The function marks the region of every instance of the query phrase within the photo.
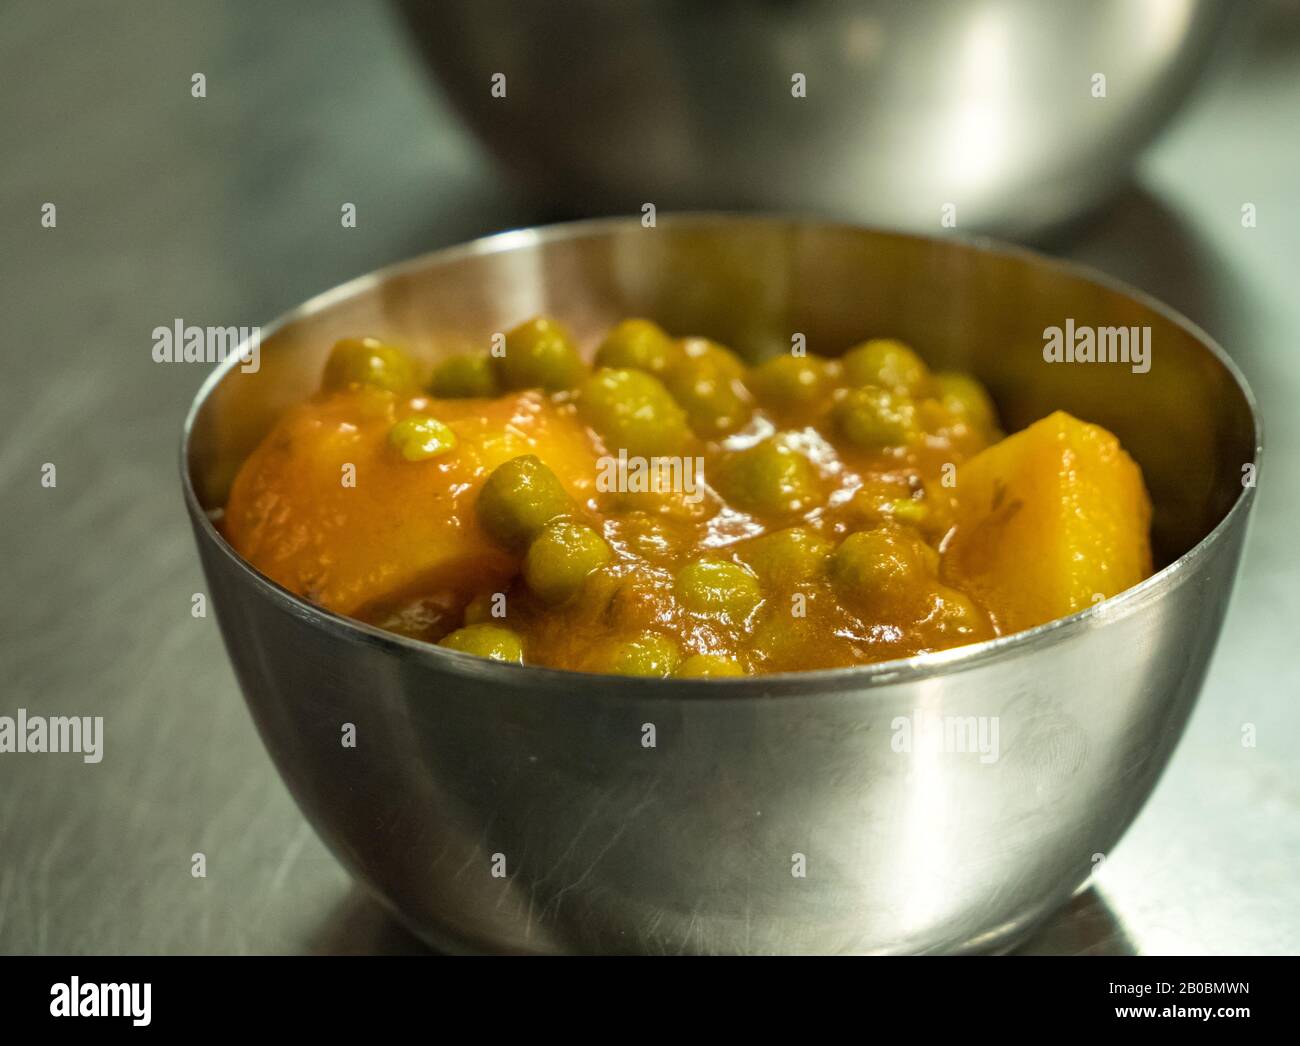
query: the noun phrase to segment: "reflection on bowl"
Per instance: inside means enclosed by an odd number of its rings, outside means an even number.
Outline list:
[[[187,503],[229,654],[265,742],[302,810],[348,868],[429,942],[466,949],[561,951],[890,952],[1003,948],[1072,894],[1130,823],[1168,759],[1201,684],[1232,586],[1253,490],[1242,484],[1243,466],[1257,462],[1259,439],[1251,395],[1221,352],[1188,323],[1142,295],[1028,252],[792,220],[698,216],[663,219],[655,230],[634,221],[593,222],[505,234],[386,269],[318,297],[268,329],[258,373],[241,373],[234,356],[202,388],[187,423],[183,468]],[[886,330],[922,347],[936,365],[971,370],[991,387],[1010,429],[1059,407],[1112,429],[1142,466],[1156,506],[1153,533],[1162,570],[1141,585],[1078,615],[1020,634],[912,659],[826,672],[714,680],[619,679],[476,661],[337,617],[285,592],[241,562],[210,523],[236,467],[283,407],[312,390],[332,341],[363,330],[432,357],[486,342],[492,332],[541,312],[566,316],[586,344],[618,317],[643,314],[759,354],[803,331],[810,350]],[[1151,368],[1045,363],[1042,331],[1070,320],[1095,326],[1150,326]]]

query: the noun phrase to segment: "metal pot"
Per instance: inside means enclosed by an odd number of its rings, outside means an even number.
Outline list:
[[[954,226],[1017,238],[1041,231],[1093,206],[1122,184],[1143,147],[1177,110],[1223,35],[1227,4],[1218,0],[985,0],[958,4],[881,0],[711,0],[629,0],[615,4],[602,0],[402,0],[398,5],[415,46],[459,113],[537,201],[580,215],[637,212],[646,201],[660,208],[740,208],[808,212],[927,232]]]
[[[1257,464],[1261,439],[1251,394],[1226,356],[1192,325],[1155,301],[1099,276],[1022,250],[793,220],[699,215],[662,219],[656,229],[620,219],[505,233],[372,273],[314,299],[268,328],[257,373],[242,373],[235,356],[202,386],[184,427],[184,495],[231,661],[268,749],[304,813],[349,870],[430,943],[460,949],[580,952],[922,952],[1004,948],[1079,887],[1136,815],[1174,747],[1203,680],[1228,601],[1254,493],[1242,471]],[[235,469],[283,407],[310,394],[334,338],[362,333],[403,341],[427,359],[462,348],[539,311],[564,317],[587,346],[618,317],[649,315],[673,331],[709,335],[758,356],[804,333],[810,351],[833,353],[870,334],[910,339],[935,365],[967,368],[989,383],[1010,430],[1058,407],[1112,428],[1142,466],[1154,500],[1159,573],[1115,598],[1031,631],[904,661],[790,675],[706,680],[613,678],[489,662],[396,636],[326,612],[283,590],[243,562],[212,525]],[[1064,323],[1150,327],[1151,367],[1045,362],[1043,330]],[[927,722],[997,736],[979,752],[901,740]],[[344,724],[355,725],[356,747],[342,745]]]

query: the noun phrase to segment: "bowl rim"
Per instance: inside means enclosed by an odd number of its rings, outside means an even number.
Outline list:
[[[1138,584],[1075,613],[1020,632],[910,657],[851,666],[737,677],[633,677],[496,662],[384,630],[311,603],[261,573],[228,543],[199,501],[189,467],[190,446],[196,419],[214,390],[241,361],[238,347],[208,373],[186,411],[181,434],[179,461],[184,501],[193,526],[256,588],[283,610],[336,635],[430,658],[450,672],[489,683],[568,692],[576,685],[634,694],[641,699],[680,697],[680,685],[692,691],[691,699],[776,697],[817,691],[849,691],[917,681],[971,669],[1024,648],[1046,648],[1082,632],[1131,616],[1183,582],[1239,522],[1244,525],[1253,504],[1263,452],[1263,427],[1257,401],[1242,372],[1224,349],[1197,324],[1151,295],[1090,266],[981,234],[956,233],[940,236],[797,214],[691,211],[660,214],[656,223],[677,226],[755,225],[854,232],[995,254],[1088,282],[1127,297],[1188,333],[1224,367],[1245,400],[1253,425],[1256,484],[1243,487],[1221,520],[1190,549]],[[638,216],[592,218],[504,230],[382,266],[314,295],[259,330],[263,342],[303,318],[361,294],[393,278],[459,260],[552,243],[601,236],[641,224]]]

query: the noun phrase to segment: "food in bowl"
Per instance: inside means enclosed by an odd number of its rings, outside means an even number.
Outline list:
[[[333,346],[318,394],[286,412],[238,471],[220,524],[233,547],[268,578],[322,607],[398,633],[490,659],[583,671],[648,676],[733,676],[839,667],[901,658],[1016,632],[1073,613],[1142,581],[1151,573],[1150,503],[1139,468],[1108,431],[1059,411],[1005,437],[991,398],[975,377],[931,371],[912,347],[886,337],[867,340],[833,359],[793,351],[748,367],[733,350],[703,337],[675,338],[647,319],[626,319],[607,333],[589,367],[563,323],[541,316],[512,329],[494,352],[445,358],[426,381],[412,356],[372,338],[345,339]]]

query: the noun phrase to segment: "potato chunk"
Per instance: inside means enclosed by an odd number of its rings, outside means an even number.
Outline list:
[[[1059,411],[984,450],[957,468],[956,492],[958,504],[956,528],[944,551],[944,575],[985,605],[1002,634],[1023,630],[1084,609],[1099,597],[1110,597],[1144,580],[1152,571],[1149,531],[1151,508],[1140,470],[1111,433]]]
[[[490,587],[505,582],[518,571],[519,557],[503,549],[483,531],[474,507],[480,487],[495,467],[517,456],[534,453],[548,464],[578,503],[588,500],[594,488],[595,452],[585,428],[564,408],[557,407],[535,390],[490,401],[407,398],[362,390],[323,396],[288,412],[245,463],[234,481],[223,525],[229,542],[254,566],[286,588],[341,614],[353,614],[373,601],[412,591]],[[455,449],[427,460],[410,460],[389,442],[394,424],[415,415],[435,418],[455,433]]]

